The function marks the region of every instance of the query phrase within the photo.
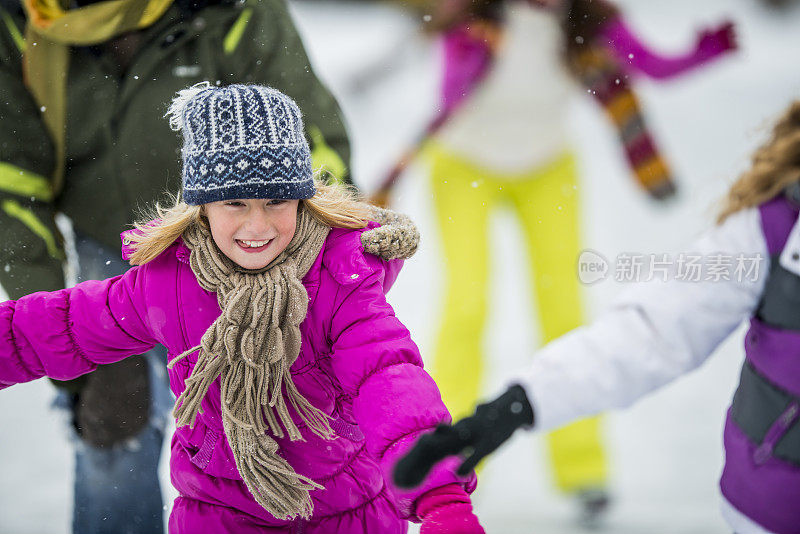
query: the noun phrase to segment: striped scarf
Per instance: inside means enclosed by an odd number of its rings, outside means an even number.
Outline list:
[[[639,184],[647,190],[653,197],[660,198],[668,196],[676,190],[669,168],[659,152],[647,127],[637,98],[628,80],[627,76],[610,50],[601,43],[587,43],[575,57],[571,58],[571,67],[583,85],[600,103],[615,127],[629,165]]]
[[[209,388],[215,380],[220,379],[223,427],[240,475],[256,501],[271,514],[279,519],[308,518],[314,512],[309,490],[323,488],[308,477],[298,474],[288,462],[279,455],[279,446],[275,439],[287,436],[292,441],[304,439],[289,410],[290,406],[313,433],[327,440],[334,437],[327,415],[309,402],[296,388],[289,370],[299,355],[301,344],[300,326],[307,313],[309,297],[301,281],[320,253],[330,228],[319,222],[302,205],[298,210],[296,231],[287,248],[262,270],[254,271],[244,270],[224,255],[215,244],[209,228],[199,224],[189,227],[182,237],[191,250],[190,265],[201,287],[216,294],[222,313],[206,331],[199,346],[191,348],[170,362],[168,367],[199,350],[197,361],[176,404],[174,412],[178,426],[193,425]]]
[[[614,125],[628,163],[638,183],[652,196],[658,198],[667,197],[676,190],[669,168],[659,152],[647,127],[640,105],[623,69],[605,43],[594,41],[582,46],[579,53],[568,59],[570,69],[579,81],[602,106]],[[445,87],[452,86],[450,91],[445,91],[444,110],[426,133],[426,139],[436,133],[450,117],[461,101],[474,92],[491,68],[498,52],[503,26],[501,21],[486,19],[477,19],[449,30],[447,39],[462,49],[459,59],[465,64],[450,66],[454,73],[447,72]]]

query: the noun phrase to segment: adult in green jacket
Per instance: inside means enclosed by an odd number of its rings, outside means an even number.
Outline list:
[[[222,84],[251,82],[273,86],[296,100],[303,112],[315,166],[323,167],[331,179],[348,182],[349,144],[338,104],[316,77],[283,0],[124,0],[116,2],[78,0],[65,12],[59,0],[0,0],[0,185],[0,284],[11,299],[39,290],[52,291],[64,287],[62,239],[53,220],[58,211],[72,219],[80,267],[79,279],[103,278],[121,273],[126,267],[119,259],[120,233],[168,190],[177,192],[180,182],[180,140],[162,116],[176,91],[205,80]],[[162,504],[156,473],[163,436],[163,411],[153,406],[166,390],[163,378],[164,355],[155,353],[134,362],[104,366],[85,378],[59,385],[69,391],[60,398],[71,410],[78,435],[73,528],[75,532],[161,532]],[[110,14],[120,11],[119,24]]]
[[[62,184],[51,183],[56,164],[53,143],[41,117],[42,112],[23,81],[23,55],[25,51],[25,15],[17,2],[3,0],[0,30],[0,120],[0,202],[0,282],[12,299],[38,290],[54,290],[63,287],[63,253],[52,220],[56,210],[70,217],[75,227],[108,247],[119,249],[119,232],[127,228],[143,208],[162,196],[165,190],[177,191],[180,184],[179,138],[163,118],[167,104],[178,90],[200,81],[268,84],[291,96],[302,107],[316,166],[323,164],[340,179],[349,181],[345,162],[349,162],[349,145],[340,110],[333,97],[315,76],[283,0],[251,0],[246,2],[176,1],[151,27],[96,46],[71,47],[66,106],[66,164]]]

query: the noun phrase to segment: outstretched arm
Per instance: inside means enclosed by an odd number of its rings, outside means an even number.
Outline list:
[[[0,389],[46,376],[60,380],[69,380],[92,371],[99,365],[119,361],[128,356],[144,353],[158,343],[150,331],[141,289],[136,286],[143,283],[143,268],[133,268],[123,276],[101,281],[88,281],[71,288],[53,292],[38,292],[15,301],[0,302]]]
[[[624,407],[672,380],[698,367],[731,332],[756,308],[766,280],[769,262],[758,210],[750,209],[731,216],[723,225],[714,228],[690,247],[693,257],[698,255],[713,263],[715,256],[760,258],[758,273],[751,273],[739,280],[735,275],[728,280],[684,281],[676,280],[637,284],[619,299],[614,307],[589,326],[579,328],[546,346],[536,356],[531,366],[512,381],[513,385],[500,397],[477,408],[475,414],[451,426],[441,425],[435,432],[420,439],[411,452],[398,463],[394,476],[399,485],[413,486],[424,480],[427,470],[445,457],[467,454],[461,470],[470,469],[509,438],[518,427],[532,427],[543,430],[553,429],[574,420],[610,409]]]
[[[654,79],[668,79],[700,66],[737,49],[736,36],[733,23],[728,21],[715,28],[706,29],[700,32],[693,49],[683,54],[665,56],[651,50],[634,34],[621,17],[617,17],[603,26],[598,38],[605,40],[619,61],[630,70],[640,72]]]

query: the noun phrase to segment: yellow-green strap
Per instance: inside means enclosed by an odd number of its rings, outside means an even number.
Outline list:
[[[10,15],[4,10],[0,10],[0,14],[14,42],[21,53],[24,53],[26,46],[26,42],[21,32],[17,27]]]
[[[247,7],[243,10],[223,40],[223,49],[225,54],[228,55],[232,54],[237,48],[252,15],[252,8]]]
[[[61,260],[65,259],[65,255],[58,245],[53,234],[41,220],[31,211],[25,208],[15,201],[10,199],[7,199],[2,202],[2,207],[6,214],[19,220],[35,234],[44,240],[48,251],[49,255],[56,259]]]
[[[347,171],[347,167],[337,152],[327,144],[321,131],[317,126],[311,125],[308,129],[308,133],[311,138],[313,146],[312,155],[312,164],[315,169],[319,169],[329,174],[333,183],[342,183],[345,175]]]
[[[0,162],[0,191],[14,194],[23,197],[27,197],[44,202],[50,202],[53,198],[53,194],[51,185],[48,179],[42,176],[5,162]]]

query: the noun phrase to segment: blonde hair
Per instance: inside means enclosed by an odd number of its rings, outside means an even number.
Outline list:
[[[363,198],[354,187],[340,183],[326,184],[315,178],[315,183],[317,191],[313,197],[302,201],[302,205],[309,211],[311,215],[324,224],[333,228],[342,228],[357,229],[366,227],[370,219],[370,205],[363,201]]]
[[[721,223],[730,216],[740,210],[760,205],[783,193],[786,188],[800,180],[800,99],[791,104],[774,126],[769,140],[756,150],[752,158],[751,168],[747,171],[733,184],[724,200],[717,222]]]
[[[134,225],[135,230],[126,235],[126,244],[131,246],[133,251],[129,259],[130,265],[143,265],[153,260],[176,241],[193,224],[209,225],[202,206],[186,204],[179,195],[170,195],[170,201],[166,207],[159,202]],[[312,198],[301,200],[300,207],[308,210],[311,215],[323,224],[332,227],[356,229],[367,227],[370,215],[370,206],[362,200],[360,196],[352,186],[341,184],[326,184],[315,178],[316,192]]]

